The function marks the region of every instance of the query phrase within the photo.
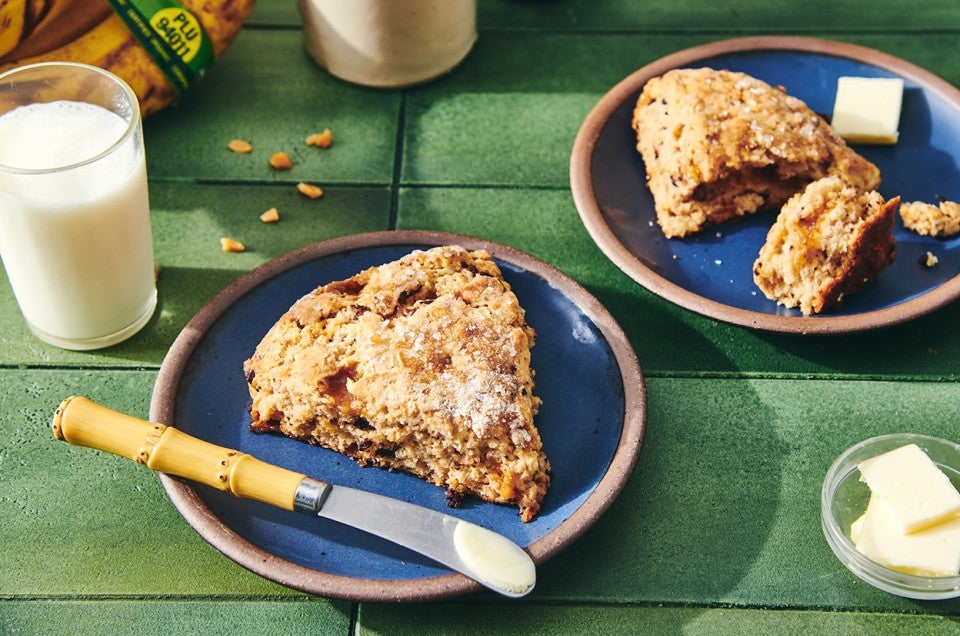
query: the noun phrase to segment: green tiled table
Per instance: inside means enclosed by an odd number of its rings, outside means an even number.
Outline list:
[[[582,120],[605,91],[633,70],[666,54],[704,42],[745,35],[800,34],[850,41],[901,56],[960,86],[960,5],[954,0],[739,2],[600,0],[479,0],[479,43],[454,73],[419,88],[381,91],[344,84],[317,68],[304,53],[294,0],[261,0],[233,46],[183,102],[145,123],[161,306],[147,329],[124,344],[90,354],[57,350],[30,336],[3,275],[0,280],[0,633],[294,634],[569,633],[879,633],[944,634],[960,632],[960,601],[918,602],[887,595],[859,581],[834,558],[820,532],[819,489],[828,464],[848,445],[875,434],[904,430],[960,438],[960,304],[955,303],[914,322],[869,334],[814,338],[758,333],[691,314],[645,291],[609,262],[587,235],[572,202],[567,173],[571,145]],[[208,300],[244,272],[290,250],[332,237],[383,229],[432,229],[475,235],[514,246],[559,267],[596,294],[623,326],[638,356],[648,387],[648,433],[635,471],[621,496],[593,528],[540,569],[537,590],[519,602],[484,592],[430,604],[360,604],[308,596],[247,572],[208,545],[177,514],[155,475],[131,462],[53,441],[48,422],[59,400],[75,392],[144,418],[159,365],[179,330]],[[266,149],[293,149],[296,168],[284,174],[266,168]],[[322,153],[301,145],[305,135],[330,127],[336,146]],[[233,137],[249,138],[261,153],[235,156],[223,147]],[[308,201],[291,187],[300,179],[323,185],[326,196]],[[218,238],[224,234],[243,240],[250,249],[241,255],[220,252]],[[276,205],[284,218],[274,226],[261,225],[256,215]]]

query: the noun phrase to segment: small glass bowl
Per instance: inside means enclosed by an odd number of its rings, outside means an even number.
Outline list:
[[[823,484],[821,498],[821,512],[822,528],[827,541],[834,553],[847,568],[864,581],[880,589],[902,597],[925,600],[951,599],[960,596],[960,576],[933,577],[912,575],[892,570],[873,561],[858,551],[850,537],[850,524],[865,512],[870,495],[869,487],[860,481],[857,463],[907,444],[913,443],[920,447],[949,478],[960,489],[960,445],[944,439],[919,434],[899,433],[870,438],[848,449],[829,468]]]

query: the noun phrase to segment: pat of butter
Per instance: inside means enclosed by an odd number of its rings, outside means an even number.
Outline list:
[[[960,516],[919,532],[908,534],[901,531],[892,507],[887,500],[874,494],[870,500],[865,514],[853,524],[851,534],[859,551],[872,560],[888,568],[910,574],[925,576],[954,576],[960,573]]]
[[[942,522],[960,513],[960,495],[949,479],[916,444],[909,444],[858,463],[858,467],[861,474],[861,480],[869,486],[873,495],[883,498],[890,506],[900,531],[906,533],[916,532]]]
[[[903,80],[896,78],[839,77],[831,126],[846,140],[853,143],[884,144],[896,144],[899,134],[898,128],[902,104]]]
[[[856,544],[859,544],[863,526],[866,517],[866,513],[863,514],[851,524],[850,535],[851,540]]]
[[[479,526],[461,521],[454,527],[453,540],[457,555],[467,567],[477,581],[508,596],[523,596],[532,590],[536,581],[536,572],[534,563],[524,551],[505,537]]]

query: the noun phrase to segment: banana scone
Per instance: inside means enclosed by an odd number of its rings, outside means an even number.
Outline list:
[[[953,236],[960,232],[960,204],[944,199],[937,205],[917,201],[901,203],[900,214],[906,228],[923,235],[944,238]]]
[[[835,174],[863,191],[873,190],[880,184],[879,168],[853,151],[837,133],[801,100],[744,73],[706,68],[672,70],[647,82],[634,109],[632,124],[647,173],[648,186],[654,198],[658,223],[667,237],[684,237],[713,225],[748,215],[762,209],[776,209],[812,181]]]
[[[244,366],[251,398],[251,429],[260,432],[276,432],[343,453],[362,464],[404,470],[448,490],[448,502],[454,504],[467,493],[489,502],[516,504],[525,523],[537,514],[550,483],[550,467],[533,421],[541,400],[535,396],[530,352],[535,336],[516,297],[488,252],[451,245],[413,252],[393,262],[365,270],[348,279],[321,286],[296,302],[268,332]]]
[[[787,307],[799,307],[804,315],[816,314],[839,304],[846,295],[859,291],[895,260],[896,250],[892,230],[895,214],[900,202],[899,197],[887,201],[876,191],[862,192],[844,182],[838,177],[828,177],[812,183],[785,203],[768,234],[753,268],[754,281],[767,297]]]

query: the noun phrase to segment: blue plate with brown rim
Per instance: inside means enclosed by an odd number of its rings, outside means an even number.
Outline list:
[[[166,423],[202,439],[329,482],[368,490],[438,510],[500,532],[527,550],[537,565],[551,557],[588,529],[612,503],[631,474],[641,448],[646,412],[644,381],[635,354],[621,329],[601,304],[581,286],[552,266],[511,248],[472,237],[434,232],[396,231],[355,235],[312,245],[269,262],[237,280],[200,311],[178,336],[161,366],[151,404],[150,421]],[[344,279],[366,268],[389,262],[415,250],[451,243],[490,252],[527,313],[527,322],[538,332],[532,355],[537,394],[544,400],[535,421],[552,467],[552,484],[536,519],[522,524],[516,508],[467,499],[460,509],[447,508],[443,489],[401,472],[361,467],[342,455],[280,436],[250,433],[249,398],[242,365],[275,321],[300,297],[322,284]],[[480,590],[479,584],[402,547],[329,520],[285,511],[163,474],[160,478],[174,505],[203,538],[239,564],[274,581],[313,594],[351,600],[425,600]]]
[[[742,221],[718,226],[686,239],[666,239],[657,224],[652,196],[647,188],[645,166],[637,150],[631,121],[634,105],[646,81],[675,68],[704,67],[741,71],[773,85],[782,85],[788,93],[805,101],[811,109],[830,119],[839,76],[902,77],[905,86],[898,144],[890,146],[853,145],[854,149],[880,167],[883,182],[879,190],[887,198],[936,203],[939,197],[960,202],[960,90],[932,73],[886,53],[846,43],[812,38],[765,36],[720,41],[674,53],[640,69],[613,87],[588,115],[574,142],[570,170],[572,193],[582,220],[595,242],[613,263],[646,289],[682,307],[717,320],[761,330],[801,334],[849,333],[898,324],[933,311],[960,297],[960,236],[946,240],[924,237],[905,229],[898,214],[894,229],[898,259],[864,290],[848,297],[836,310],[808,317],[766,298],[753,283],[752,266],[777,211],[761,212]],[[929,269],[919,264],[929,250],[940,262]]]

